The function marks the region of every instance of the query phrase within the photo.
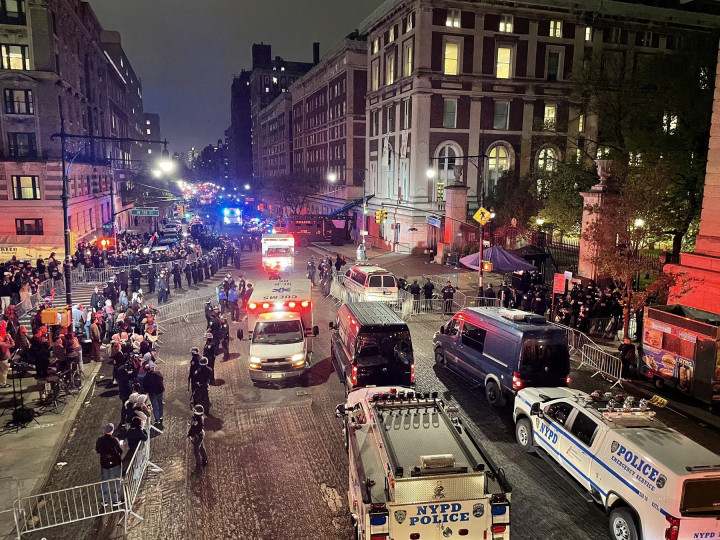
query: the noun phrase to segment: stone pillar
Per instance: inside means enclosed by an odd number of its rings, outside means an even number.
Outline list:
[[[671,289],[668,303],[676,303],[714,313],[720,315],[720,86],[720,55],[716,70],[716,78],[709,148],[700,225],[694,253],[682,253],[679,265],[665,265],[665,272],[678,276],[677,284]]]
[[[602,216],[602,212],[597,211],[597,207],[601,207],[612,203],[617,196],[617,191],[609,184],[611,173],[612,160],[596,160],[600,183],[593,186],[589,192],[581,193],[583,200],[582,231],[585,232],[591,226],[595,225]],[[596,266],[592,261],[596,253],[596,246],[582,237],[580,239],[578,272],[579,276],[597,281],[599,277]],[[614,226],[610,223],[605,223],[609,235],[615,234]]]
[[[462,243],[462,238],[459,236],[461,223],[466,221],[467,217],[467,195],[469,188],[465,185],[457,181],[445,188],[445,198],[446,202],[445,206],[444,243],[447,252],[459,252],[454,248]]]

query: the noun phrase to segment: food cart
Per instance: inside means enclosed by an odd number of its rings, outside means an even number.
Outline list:
[[[646,307],[644,312],[643,339],[641,354],[641,374],[654,381],[657,387],[665,385],[671,386],[684,393],[706,403],[713,404],[720,404],[720,315],[715,314],[680,305]]]

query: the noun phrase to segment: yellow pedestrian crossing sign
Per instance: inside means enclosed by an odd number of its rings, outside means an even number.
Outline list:
[[[474,215],[473,219],[478,222],[482,225],[485,225],[491,218],[491,212],[481,206]]]

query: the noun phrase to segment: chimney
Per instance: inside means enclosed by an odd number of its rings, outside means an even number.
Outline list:
[[[318,42],[314,42],[313,45],[313,64],[316,64],[315,65],[319,64],[320,58],[320,43]]]

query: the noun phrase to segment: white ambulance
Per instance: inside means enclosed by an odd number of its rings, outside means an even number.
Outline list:
[[[593,500],[604,507],[609,516],[610,537],[615,540],[678,540],[720,538],[720,457],[690,439],[667,427],[657,420],[647,401],[641,400],[636,406],[632,397],[596,392],[589,394],[567,388],[533,388],[522,389],[515,395],[514,414],[517,441],[527,451],[542,450],[541,455],[558,463],[561,473],[568,475],[585,489]]]
[[[294,265],[295,241],[293,234],[263,234],[261,240],[261,254],[262,266],[264,270],[276,270],[281,271],[292,270]]]
[[[248,330],[250,339],[249,367],[250,377],[252,381],[275,381],[305,377],[312,356],[314,336],[318,336],[318,327],[313,325],[313,308],[311,298],[311,284],[309,280],[303,279],[292,280],[283,279],[272,281],[260,281],[254,289],[247,305]],[[242,339],[242,331],[238,330],[238,338]]]
[[[349,482],[348,501],[357,540],[436,540],[451,538],[506,540],[510,538],[510,503],[511,489],[502,470],[497,468],[480,445],[471,435],[457,416],[457,409],[446,406],[436,393],[424,394],[409,388],[374,387],[350,391],[346,402],[336,408],[336,416],[344,418],[345,440],[349,455]]]

